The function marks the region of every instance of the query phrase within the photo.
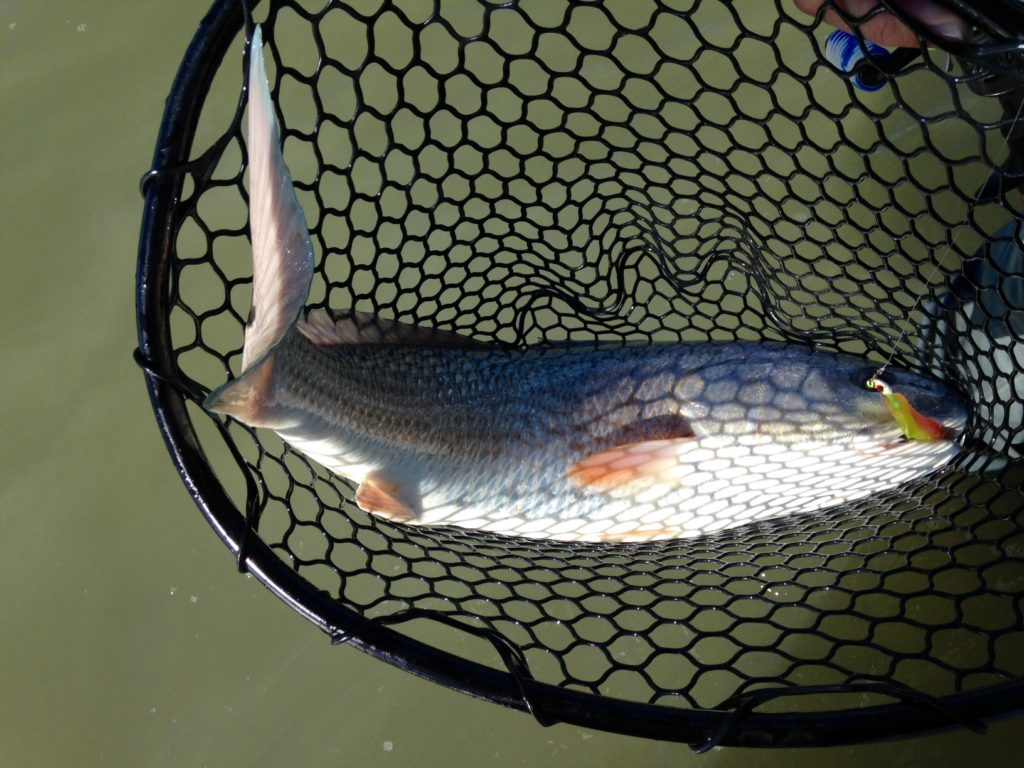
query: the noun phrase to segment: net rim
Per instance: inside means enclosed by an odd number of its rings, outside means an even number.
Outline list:
[[[240,570],[251,573],[272,593],[338,643],[346,643],[400,669],[474,697],[533,714],[542,725],[563,723],[628,735],[689,744],[700,752],[715,746],[798,747],[848,745],[966,726],[981,732],[985,721],[1024,709],[1024,679],[914,703],[907,701],[850,709],[807,712],[761,713],[753,711],[761,702],[748,700],[729,709],[686,709],[629,701],[555,686],[457,656],[369,620],[326,595],[290,568],[269,546],[251,535],[246,513],[236,507],[208,463],[186,407],[186,388],[175,381],[169,317],[169,282],[183,186],[194,136],[210,85],[229,48],[246,23],[246,10],[239,0],[214,0],[188,47],[167,98],[158,133],[151,170],[143,177],[144,204],[136,275],[137,359],[143,370],[157,423],[178,474],[202,514],[238,561]]]

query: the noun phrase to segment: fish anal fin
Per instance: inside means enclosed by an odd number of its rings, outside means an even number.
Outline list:
[[[680,464],[682,454],[694,444],[695,436],[639,442],[616,446],[590,455],[571,466],[567,472],[567,477],[581,485],[600,490],[611,490],[639,483],[647,485],[678,480],[676,472]]]
[[[360,312],[349,312],[342,316],[334,316],[326,309],[314,309],[309,312],[305,320],[298,323],[297,330],[310,341],[320,347],[361,345],[370,344],[395,344],[429,346],[487,348],[492,345],[450,331],[413,325]]]
[[[360,484],[356,492],[356,504],[364,511],[379,515],[393,522],[402,523],[413,521],[417,516],[415,494],[410,492],[401,481],[395,479],[383,471],[376,470],[369,473]]]

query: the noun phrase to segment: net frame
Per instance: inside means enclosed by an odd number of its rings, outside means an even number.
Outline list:
[[[522,651],[504,635],[488,627],[460,621],[445,613],[414,607],[385,616],[367,614],[329,596],[286,563],[259,535],[258,523],[268,496],[260,490],[258,473],[246,472],[244,509],[232,498],[210,463],[188,407],[203,392],[179,367],[170,319],[174,297],[175,242],[183,216],[182,195],[187,175],[202,189],[224,147],[216,144],[196,159],[192,156],[192,144],[206,92],[246,19],[239,3],[217,1],[200,26],[180,69],[167,104],[151,171],[144,180],[145,203],[137,280],[139,347],[137,358],[144,369],[157,421],[175,464],[196,504],[244,569],[253,574],[274,593],[337,642],[345,642],[401,668],[454,689],[532,713],[541,723],[564,722],[610,731],[699,745],[798,746],[856,743],[960,724],[980,729],[983,720],[1024,707],[1024,679],[938,697],[875,679],[826,685],[755,688],[724,699],[717,707],[683,709],[598,695],[536,680]],[[393,627],[422,618],[489,641],[505,669],[481,663],[402,633]],[[894,703],[855,708],[763,713],[754,710],[763,704],[796,696],[826,696],[838,693],[877,695]],[[251,468],[224,424],[216,425],[240,467]],[[519,544],[517,549],[543,560],[552,554],[544,545]],[[997,15],[987,21],[995,31],[1012,29],[1012,19]],[[768,525],[763,542],[778,543],[780,530]],[[503,546],[499,537],[483,536],[480,547]],[[612,548],[608,553],[611,561],[633,551]],[[1009,13],[1009,5],[997,9]]]

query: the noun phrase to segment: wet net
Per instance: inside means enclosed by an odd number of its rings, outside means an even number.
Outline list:
[[[559,543],[461,529],[401,526],[364,513],[354,503],[354,488],[266,432],[206,414],[201,397],[237,373],[251,288],[242,92],[245,11],[238,2],[218,2],[200,25],[169,98],[146,194],[138,276],[139,352],[161,430],[192,497],[245,569],[332,637],[451,687],[530,712],[543,723],[563,722],[695,744],[798,745],[863,741],[959,723],[974,727],[1024,705],[1024,498],[1020,457],[1024,411],[1024,258],[1020,232],[1023,131],[1015,127],[1024,94],[1020,8],[1013,3],[946,3],[969,19],[970,40],[953,43],[892,7],[931,46],[885,53],[853,38],[854,65],[826,51],[831,26],[786,2],[645,2],[304,0],[258,4],[284,150],[318,255],[310,305],[352,309],[517,346],[568,340],[793,340],[932,372],[952,382],[973,405],[965,451],[943,470],[890,491],[808,515],[765,521],[712,535],[640,544]]]

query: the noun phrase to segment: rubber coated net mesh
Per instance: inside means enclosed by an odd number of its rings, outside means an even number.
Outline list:
[[[259,6],[283,146],[318,254],[310,305],[348,308],[516,345],[594,338],[642,341],[787,339],[911,366],[947,377],[974,403],[971,450],[943,471],[897,489],[813,515],[770,521],[704,537],[640,544],[569,544],[447,528],[391,525],[356,508],[353,487],[289,448],[275,434],[227,421],[227,431],[259,493],[254,533],[307,581],[366,618],[429,610],[499,634],[522,650],[533,678],[545,683],[646,704],[705,710],[753,689],[884,681],[940,697],[1024,678],[1024,499],[1019,451],[1024,400],[1024,278],[1013,105],[1018,81],[992,88],[993,74],[931,47],[871,91],[860,89],[824,55],[830,28],[784,2],[470,2],[309,1]],[[182,375],[208,390],[237,374],[251,285],[244,130],[236,119],[212,173],[194,173],[185,190],[172,267],[170,323],[173,355]],[[211,417],[191,403],[188,411],[204,454],[240,509],[246,505],[246,480]],[[192,155],[197,158],[230,121],[241,83],[241,57],[228,55],[207,106]],[[425,619],[400,630],[444,649],[494,664],[490,649]],[[779,700],[766,708],[788,711],[870,706],[890,701],[869,694],[852,699]]]

